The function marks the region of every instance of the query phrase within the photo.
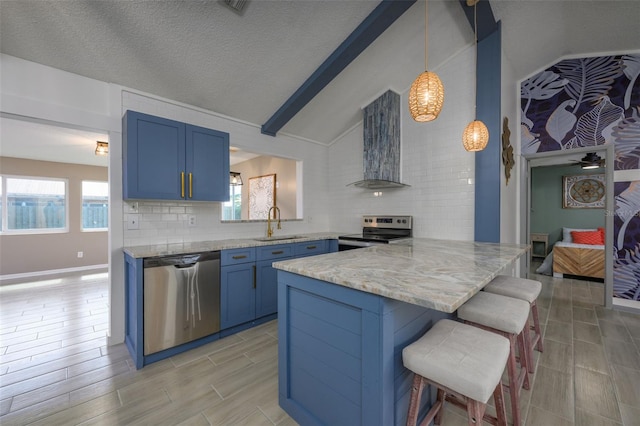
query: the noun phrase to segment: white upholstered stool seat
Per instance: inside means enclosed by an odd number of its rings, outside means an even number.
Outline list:
[[[488,327],[516,335],[520,333],[527,323],[529,311],[529,304],[521,300],[485,292],[479,292],[457,310],[460,319],[484,325]]]
[[[540,293],[542,288],[541,282],[534,280],[516,277],[502,275],[498,275],[488,284],[484,288],[484,290],[492,293],[524,300],[530,303],[535,302]]]
[[[510,351],[507,366],[509,383],[508,385],[512,408],[513,422],[516,426],[521,424],[521,415],[519,405],[519,399],[521,388],[529,389],[528,364],[529,349],[527,336],[528,332],[528,319],[530,306],[528,302],[514,298],[486,292],[479,292],[457,309],[458,318],[469,324],[503,335],[509,339]],[[516,362],[516,344],[518,347],[521,367],[518,373]]]
[[[492,280],[484,289],[487,292],[523,300],[529,302],[531,315],[533,320],[533,324],[531,328],[533,332],[529,337],[528,347],[529,351],[529,372],[534,373],[533,350],[534,346],[540,352],[544,351],[537,305],[537,300],[542,288],[542,283],[535,280],[509,276],[499,275]]]
[[[500,335],[455,321],[445,319],[438,322],[417,341],[404,348],[402,353],[404,366],[415,373],[407,424],[416,424],[422,390],[426,382],[438,387],[438,398],[421,424],[428,424],[433,418],[438,425],[442,418],[442,411],[445,399],[455,404],[466,408],[470,424],[480,423],[482,418],[496,424],[506,424],[506,415],[503,402],[501,379],[510,351],[509,341]],[[485,406],[492,394],[496,403],[497,417],[493,418],[485,415]]]

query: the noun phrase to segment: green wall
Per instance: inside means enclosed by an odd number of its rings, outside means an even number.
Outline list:
[[[537,167],[532,169],[531,180],[531,224],[530,233],[549,233],[549,250],[555,242],[562,239],[562,227],[577,228],[590,228],[605,227],[605,209],[588,209],[562,208],[562,177],[572,175],[603,174],[605,169],[583,170],[577,165],[563,165],[559,166]]]

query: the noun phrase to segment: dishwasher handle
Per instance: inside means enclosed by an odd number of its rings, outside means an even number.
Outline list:
[[[192,263],[176,264],[172,266],[177,269],[186,269],[191,268],[197,265],[197,261],[196,263]]]
[[[154,257],[144,258],[143,263],[143,268],[148,268],[168,266],[175,266],[178,268],[184,268],[192,266],[196,263],[211,260],[220,260],[220,251],[212,251],[208,252],[194,253],[176,255],[158,256]]]

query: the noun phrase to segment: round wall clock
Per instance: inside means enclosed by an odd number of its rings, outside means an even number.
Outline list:
[[[605,194],[605,187],[604,174],[596,174],[592,175],[563,176],[563,208],[604,208]]]

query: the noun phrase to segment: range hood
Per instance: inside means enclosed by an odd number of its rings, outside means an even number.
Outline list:
[[[364,146],[363,159],[364,179],[347,185],[368,189],[380,189],[405,187],[410,186],[400,182],[400,162],[401,158],[400,143],[400,95],[389,90],[363,109],[363,129]]]

